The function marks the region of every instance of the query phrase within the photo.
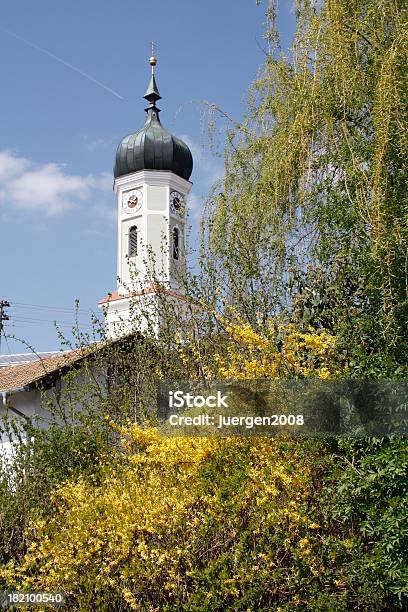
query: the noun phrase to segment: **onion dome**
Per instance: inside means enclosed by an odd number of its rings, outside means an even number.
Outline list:
[[[151,57],[149,62],[152,67],[152,72],[149,84],[144,97],[149,103],[149,107],[145,109],[147,116],[144,126],[138,131],[124,137],[120,143],[117,150],[114,171],[115,178],[142,170],[170,171],[187,180],[191,177],[193,162],[191,151],[184,142],[170,133],[163,127],[159,118],[160,109],[156,106],[156,102],[161,98],[154,75],[154,68],[157,62],[156,57]]]

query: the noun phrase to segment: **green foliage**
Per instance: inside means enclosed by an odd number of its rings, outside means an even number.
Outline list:
[[[25,552],[28,542],[32,537],[29,528],[30,521],[35,517],[48,516],[51,510],[50,503],[50,496],[58,484],[71,477],[83,476],[97,482],[108,458],[109,439],[105,423],[99,423],[79,422],[74,426],[69,427],[53,424],[48,429],[42,430],[28,425],[20,431],[23,441],[15,445],[13,455],[0,470],[0,562],[6,562],[12,558],[17,559]]]
[[[222,285],[243,316],[253,324],[284,312],[293,321],[305,325],[323,326],[339,337],[350,375],[378,376],[404,374],[408,358],[406,335],[408,319],[407,280],[407,181],[408,177],[407,106],[408,81],[406,67],[408,58],[407,17],[405,2],[369,0],[325,0],[319,9],[313,1],[297,2],[297,31],[290,57],[286,57],[278,50],[273,12],[270,8],[267,37],[271,47],[259,78],[254,82],[244,123],[231,129],[225,156],[226,174],[222,190],[216,190],[209,200],[204,228],[206,240],[205,257],[212,253],[213,261],[207,264],[210,276],[217,268],[222,270]]]
[[[344,471],[340,474],[338,482],[328,501],[328,515],[333,517],[344,525],[355,525],[366,542],[370,543],[369,548],[362,551],[359,561],[359,567],[354,570],[368,575],[373,589],[384,593],[388,591],[396,596],[399,601],[407,601],[408,582],[408,447],[406,439],[373,439],[361,441],[349,440],[342,440],[339,447],[344,451],[347,462]]]
[[[355,491],[353,486],[348,493],[338,482],[342,461],[332,452],[336,446],[330,441],[250,439],[228,438],[221,440],[161,437],[153,430],[134,426],[122,432],[127,440],[122,460],[105,468],[100,480],[70,479],[52,495],[53,511],[47,520],[38,520],[31,524],[32,544],[18,565],[12,564],[0,571],[0,576],[15,588],[47,590],[63,589],[70,594],[70,610],[87,610],[91,607],[103,610],[184,610],[188,611],[259,610],[291,611],[296,609],[320,612],[395,610],[403,607],[403,576],[397,564],[406,561],[406,549],[402,540],[390,550],[396,535],[390,536],[387,519],[382,515],[374,516],[369,501],[365,508],[373,521],[358,523],[348,505]],[[376,496],[368,481],[363,483],[366,490],[385,506],[383,492]],[[339,498],[334,508],[332,496],[337,489]],[[369,545],[375,532],[376,546]]]

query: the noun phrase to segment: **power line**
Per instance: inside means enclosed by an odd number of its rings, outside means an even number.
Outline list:
[[[64,321],[57,319],[43,319],[32,317],[27,317],[23,315],[13,315],[12,314],[11,319],[16,321],[19,320],[23,320],[39,322],[43,322],[52,323],[56,322],[58,323],[71,325],[82,324],[90,326],[88,321],[72,320],[74,321]]]
[[[81,312],[89,314],[89,312],[92,312],[91,309],[87,310],[79,308],[76,308],[74,305],[72,308],[56,306],[48,305],[31,304],[27,303],[16,302],[12,301],[12,305],[15,306],[25,308],[29,308],[57,311],[71,313],[74,311],[77,312]]]
[[[95,318],[94,325],[89,319],[81,321],[79,317],[85,318],[94,313],[80,309],[70,309],[62,307],[47,305],[32,304],[17,302],[11,302],[4,300],[0,300],[0,350],[2,335],[7,340],[4,331],[4,322],[8,321],[10,326],[14,332],[21,328],[29,328],[49,326],[50,324],[66,332],[76,329],[81,333],[95,333],[97,329],[98,319]],[[6,314],[5,309],[11,307],[15,310],[20,308],[33,310],[32,314],[45,314],[52,315],[53,312],[60,316],[78,314],[78,319],[71,321],[55,319],[41,318],[34,316],[27,316],[31,313],[14,314],[10,315]],[[8,349],[10,354],[10,350],[7,342]]]
[[[45,326],[49,326],[54,323],[57,328],[61,328],[70,329],[77,328],[76,324],[62,323],[57,321],[33,320],[21,320],[13,318],[12,324],[13,328],[17,327],[19,328],[23,326],[26,327]],[[87,326],[79,324],[78,327],[79,331],[83,330],[90,331],[94,329],[90,326]]]

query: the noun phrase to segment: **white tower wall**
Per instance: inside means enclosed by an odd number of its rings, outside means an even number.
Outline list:
[[[186,230],[187,196],[193,184],[170,171],[143,170],[117,178],[114,184],[114,189],[117,196],[118,226],[118,241],[117,290],[111,297],[100,304],[106,315],[107,333],[111,338],[132,331],[134,315],[139,306],[153,318],[155,307],[152,281],[156,280],[163,287],[172,291],[174,300],[174,291],[183,293],[179,280],[186,270]],[[137,227],[137,255],[129,256],[129,232],[132,227]],[[175,191],[183,198],[183,204],[180,210],[175,210],[172,204],[172,195]],[[179,234],[178,259],[175,260],[173,246],[174,228],[178,229]],[[126,202],[133,197],[138,197],[137,205],[129,207]],[[147,328],[147,322],[137,324],[141,332]],[[153,325],[157,328],[159,322],[155,321]]]

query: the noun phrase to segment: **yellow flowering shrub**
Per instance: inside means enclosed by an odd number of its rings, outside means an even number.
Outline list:
[[[192,487],[198,466],[210,451],[214,443],[208,439],[162,438],[153,428],[141,429],[135,425],[122,431],[125,461],[119,470],[107,471],[102,486],[94,487],[82,479],[64,484],[55,491],[52,501],[56,506],[56,512],[48,523],[40,521],[32,525],[31,530],[38,535],[16,572],[12,566],[0,574],[8,584],[14,582],[24,588],[52,590],[59,588],[82,591],[92,581],[96,590],[117,586],[118,574],[122,583],[132,584],[132,567],[138,575],[142,569],[146,580],[158,579],[164,566],[169,577],[177,565],[177,547],[172,547],[164,534],[172,534],[194,500]],[[32,570],[38,566],[39,570],[34,576]]]
[[[0,569],[0,582],[9,588],[67,592],[72,610],[234,610],[239,603],[251,610],[263,600],[267,609],[279,608],[290,610],[303,604],[310,595],[311,581],[320,579],[326,570],[323,562],[321,514],[316,502],[316,484],[331,460],[321,443],[302,440],[177,437],[165,436],[146,423],[143,428],[130,422],[123,428],[111,421],[110,425],[120,443],[110,466],[105,467],[101,478],[97,483],[81,477],[60,484],[51,497],[49,519],[32,521],[28,531],[29,548],[19,563],[11,563]],[[245,379],[295,377],[332,377],[336,373],[331,364],[336,345],[335,338],[325,331],[301,333],[292,326],[276,327],[271,322],[262,333],[235,316],[217,317],[224,332],[218,350],[209,355],[208,348],[193,343],[180,345],[180,356],[187,370],[192,365],[202,377]]]
[[[316,481],[328,461],[321,444],[287,440],[190,438],[165,437],[150,427],[142,428],[131,424],[120,431],[123,457],[119,467],[108,468],[99,486],[81,478],[59,486],[51,499],[52,512],[48,521],[40,520],[30,525],[31,545],[19,564],[11,564],[0,570],[0,582],[11,588],[53,591],[62,589],[68,593],[72,610],[174,610],[178,609],[211,610],[234,609],[235,602],[248,600],[249,609],[260,596],[271,606],[276,600],[293,605],[292,593],[301,601],[310,589],[310,580],[323,574],[319,509],[314,505]]]
[[[202,378],[212,378],[242,380],[313,377],[323,379],[333,378],[340,373],[336,351],[336,337],[325,330],[316,331],[312,327],[307,333],[299,331],[293,324],[275,324],[271,320],[262,331],[256,330],[247,322],[243,320],[232,307],[228,306],[224,315],[215,315],[223,332],[222,336],[217,338],[211,354],[206,356],[193,340],[189,343],[180,344],[179,352],[182,364],[191,375],[193,371]]]

